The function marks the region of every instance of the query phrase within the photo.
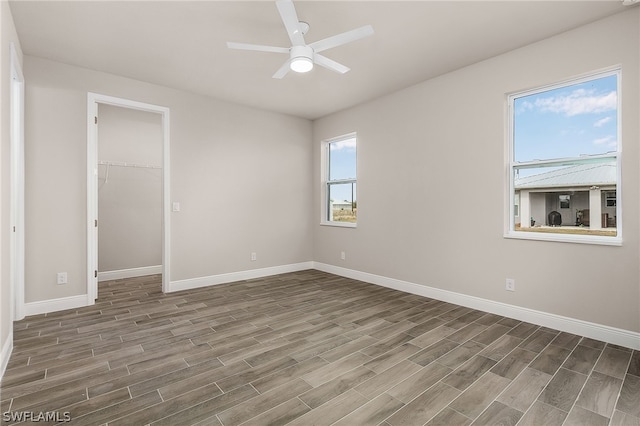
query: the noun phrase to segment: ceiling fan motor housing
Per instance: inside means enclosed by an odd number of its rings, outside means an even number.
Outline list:
[[[290,67],[293,71],[300,72],[306,72],[310,71],[313,67],[313,57],[314,51],[310,46],[306,45],[298,45],[296,46],[292,46],[290,50]]]

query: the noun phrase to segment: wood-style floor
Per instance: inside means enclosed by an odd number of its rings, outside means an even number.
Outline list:
[[[316,271],[306,271],[177,293],[161,294],[159,275],[101,283],[96,306],[30,317],[14,324],[15,347],[2,382],[1,409],[4,424],[13,423],[8,416],[21,419],[57,414],[59,421],[70,415],[72,425],[108,424],[113,425],[255,425],[278,424],[303,425],[496,425],[640,425],[640,352],[539,326]]]

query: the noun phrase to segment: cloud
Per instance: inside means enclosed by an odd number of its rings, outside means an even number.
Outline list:
[[[342,140],[335,142],[331,143],[330,146],[331,151],[333,151],[345,149],[350,149],[355,150],[356,146],[356,140],[355,138],[351,138],[349,139]]]
[[[617,145],[617,140],[612,135],[608,135],[608,136],[601,138],[596,139],[591,142],[595,145],[605,145],[609,147],[616,147]]]
[[[577,89],[567,95],[562,95],[545,98],[540,98],[535,101],[535,106],[544,111],[559,113],[563,113],[567,116],[573,116],[581,114],[598,113],[615,110],[617,107],[617,95],[615,91],[604,94],[596,94],[592,91],[588,91],[584,89]]]
[[[594,127],[601,127],[605,124],[611,121],[613,119],[609,116],[599,120],[594,123]]]
[[[527,100],[523,100],[525,101],[520,102],[518,110],[516,112],[519,114],[524,112],[533,110],[534,108],[534,104],[531,102]]]

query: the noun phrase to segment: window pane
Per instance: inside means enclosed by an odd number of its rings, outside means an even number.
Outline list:
[[[337,141],[329,144],[329,180],[356,179],[356,137]]]
[[[329,216],[328,220],[333,221],[348,222],[355,223],[357,216],[356,183],[352,181],[352,183],[328,184],[328,189],[329,201],[328,212]]]
[[[597,162],[585,161],[567,165],[550,167],[522,168],[514,167],[514,203],[516,199],[518,208],[514,210],[514,230],[522,230],[540,232],[612,236],[617,236],[616,205],[617,201],[616,196],[617,168],[615,159],[601,159]]]
[[[617,129],[618,111],[617,74],[516,98],[514,100],[514,161],[522,162],[594,155],[617,151],[618,136]]]

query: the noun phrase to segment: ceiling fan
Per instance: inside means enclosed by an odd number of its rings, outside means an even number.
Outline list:
[[[368,25],[308,44],[305,43],[304,36],[309,29],[309,24],[298,19],[292,0],[277,0],[276,4],[280,15],[292,44],[290,48],[231,42],[227,42],[227,46],[232,49],[247,50],[280,53],[287,53],[291,57],[274,73],[273,78],[281,79],[291,70],[300,73],[308,72],[312,69],[314,63],[333,71],[343,74],[351,69],[318,53],[368,36],[374,33],[372,26]]]

